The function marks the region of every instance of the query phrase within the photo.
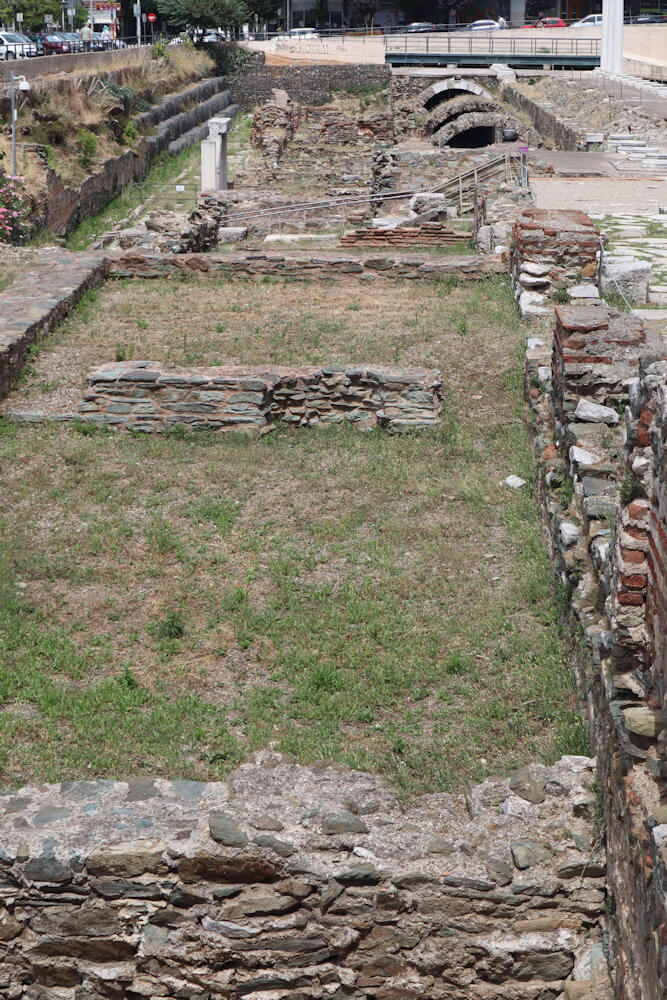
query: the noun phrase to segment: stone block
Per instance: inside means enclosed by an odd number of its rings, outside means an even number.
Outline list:
[[[631,256],[613,256],[604,254],[600,274],[600,292],[602,296],[621,294],[632,304],[644,305],[648,302],[649,294],[649,286],[652,268],[649,262],[640,260]]]

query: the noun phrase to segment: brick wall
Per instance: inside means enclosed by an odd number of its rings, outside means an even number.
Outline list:
[[[573,657],[577,689],[586,710],[598,767],[608,859],[610,961],[619,1000],[655,1000],[667,991],[666,925],[667,881],[667,789],[665,765],[665,594],[667,583],[665,552],[665,412],[667,363],[667,346],[658,335],[645,330],[638,318],[601,305],[557,307],[551,371],[546,366],[548,347],[537,339],[527,353],[527,379],[540,460],[540,483],[547,536],[559,581],[564,588],[578,639]]]

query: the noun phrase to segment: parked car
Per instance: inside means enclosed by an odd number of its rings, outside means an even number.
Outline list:
[[[642,14],[634,18],[630,18],[630,23],[635,24],[646,24],[663,23],[667,22],[667,16],[660,13],[653,13],[651,14]]]
[[[28,35],[21,32],[15,32],[22,40],[25,47],[24,51],[27,56],[32,57],[43,54],[39,49],[37,45]]]
[[[35,45],[23,36],[14,32],[0,32],[0,59],[8,60],[22,58],[26,58],[37,54],[37,50]]]
[[[70,46],[68,42],[57,34],[53,33],[43,33],[38,36],[38,43],[43,47],[45,55],[62,54],[70,53]]]
[[[78,52],[83,51],[83,43],[77,33],[70,32],[59,31],[55,33],[66,43],[70,45],[70,52]]]
[[[478,30],[501,30],[501,25],[496,21],[488,19],[481,19],[473,22],[465,26],[462,30],[469,30],[473,31]]]
[[[436,29],[434,24],[427,22],[414,22],[407,25],[405,29],[405,33],[427,33],[434,32]]]
[[[578,21],[573,23],[571,27],[594,27],[602,26],[603,16],[600,12],[595,14],[591,14]]]
[[[564,28],[568,26],[563,19],[554,17],[545,17],[533,22],[524,24],[521,28]]]
[[[319,33],[313,28],[302,27],[298,28],[291,28],[287,35],[291,38],[306,39],[319,39],[320,37]]]

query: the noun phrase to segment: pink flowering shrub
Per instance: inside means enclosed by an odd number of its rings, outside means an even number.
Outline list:
[[[11,243],[19,243],[23,241],[25,233],[25,217],[27,213],[27,202],[25,194],[25,183],[23,177],[15,177],[0,172],[0,242]]]

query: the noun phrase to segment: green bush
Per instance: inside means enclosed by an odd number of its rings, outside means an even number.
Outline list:
[[[95,135],[84,127],[77,131],[77,149],[80,163],[84,168],[88,168],[92,165],[97,149],[97,139]]]
[[[164,41],[158,40],[153,43],[152,50],[152,58],[156,60],[162,59],[166,58],[167,54],[167,47]]]
[[[135,142],[138,136],[138,131],[135,123],[130,119],[126,124],[122,134],[122,138],[124,143],[129,145]]]
[[[206,52],[214,61],[216,70],[219,75],[232,76],[238,75],[244,68],[249,60],[253,58],[252,54],[247,51],[232,43],[227,44],[221,43],[222,44],[206,45]]]

